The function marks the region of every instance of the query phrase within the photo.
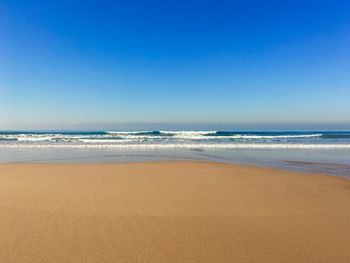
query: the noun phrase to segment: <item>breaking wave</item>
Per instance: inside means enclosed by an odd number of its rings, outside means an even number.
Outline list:
[[[279,148],[292,149],[303,148],[307,149],[316,148],[320,149],[339,148],[349,148],[350,142],[350,132],[297,132],[287,131],[281,132],[227,131],[157,131],[81,131],[34,132],[24,131],[6,131],[0,132],[0,147],[68,147],[123,148],[133,148],[143,147],[152,148],[211,148],[244,149],[256,148],[254,149],[273,149]]]

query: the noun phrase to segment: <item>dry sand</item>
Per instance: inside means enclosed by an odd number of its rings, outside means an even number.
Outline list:
[[[43,262],[198,262],[318,262],[350,262],[350,181],[345,178],[287,172],[281,170],[202,162],[177,162],[117,164],[0,164],[0,262],[8,263]]]

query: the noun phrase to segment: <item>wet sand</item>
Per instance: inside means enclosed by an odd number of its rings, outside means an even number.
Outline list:
[[[211,262],[350,262],[350,180],[345,178],[310,174],[295,173],[274,169],[205,162],[166,162],[111,164],[0,164],[0,262]]]

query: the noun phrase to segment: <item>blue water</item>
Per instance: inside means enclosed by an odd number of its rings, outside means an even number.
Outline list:
[[[339,132],[329,131],[296,132],[294,131],[272,132],[232,131],[87,131],[82,132],[56,131],[45,132],[15,131],[2,131],[0,134],[0,147],[43,147],[104,148],[204,148],[251,149],[277,149],[292,148],[315,149],[338,148],[350,148],[350,132],[346,131]]]
[[[126,162],[172,160],[200,160],[274,167],[298,171],[350,176],[350,131],[285,131],[281,132],[245,131],[83,131],[49,131],[45,132],[17,131],[1,131],[0,136],[0,162],[4,163],[21,162]]]

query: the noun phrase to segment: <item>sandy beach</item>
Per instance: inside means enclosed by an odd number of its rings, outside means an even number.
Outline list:
[[[205,162],[165,162],[112,164],[0,164],[0,262],[41,262],[250,262],[350,262],[350,182],[347,178],[320,175],[296,173],[274,169]]]

